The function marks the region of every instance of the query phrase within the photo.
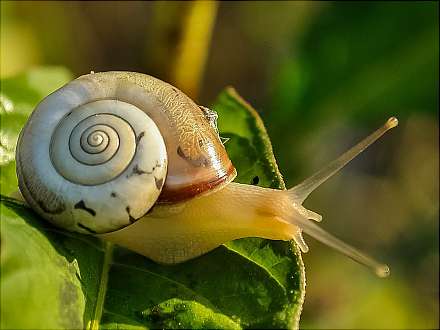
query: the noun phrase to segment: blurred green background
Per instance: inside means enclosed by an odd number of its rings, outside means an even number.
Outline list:
[[[307,237],[311,251],[304,256],[307,275],[307,291],[301,323],[301,328],[438,328],[439,262],[438,246],[439,188],[438,110],[439,18],[437,2],[120,2],[22,2],[1,1],[1,78],[10,77],[39,65],[61,65],[77,75],[93,71],[126,70],[148,73],[176,85],[201,104],[210,105],[225,86],[232,85],[259,111],[267,127],[280,168],[289,187],[316,171],[393,115],[399,117],[400,125],[314,193],[305,206],[324,215],[323,227],[352,244],[390,264],[392,276],[384,280],[378,279],[367,270]]]

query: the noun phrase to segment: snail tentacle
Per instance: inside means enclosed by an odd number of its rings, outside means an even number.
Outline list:
[[[317,188],[331,177],[338,172],[347,164],[357,156],[369,146],[379,139],[384,134],[389,130],[397,126],[398,125],[398,121],[396,117],[390,117],[383,126],[378,129],[354,146],[323,168],[294,187],[289,190],[290,194],[298,203],[302,204],[305,199]]]

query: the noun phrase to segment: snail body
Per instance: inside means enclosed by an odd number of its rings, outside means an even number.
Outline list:
[[[303,252],[309,250],[302,237],[303,231],[352,258],[373,268],[379,276],[386,276],[389,267],[380,264],[327,233],[309,219],[320,221],[321,216],[303,207],[302,203],[310,193],[389,129],[397,125],[397,120],[393,117],[382,127],[322,170],[291,189],[283,191],[230,182],[236,177],[236,171],[218,135],[215,112],[197,105],[183,93],[172,86],[148,75],[128,72],[101,72],[79,77],[45,98],[36,108],[20,134],[16,154],[19,188],[25,200],[38,214],[58,227],[86,234],[91,234],[123,246],[161,263],[171,264],[185,261],[203,254],[230,240],[245,237],[259,237],[278,240],[295,240]]]

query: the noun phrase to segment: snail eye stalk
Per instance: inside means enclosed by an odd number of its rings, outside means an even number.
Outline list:
[[[375,131],[367,137],[344,153],[325,167],[306,179],[302,182],[289,190],[292,197],[294,196],[297,201],[301,203],[317,188],[340,170],[369,146],[379,139],[382,135],[392,128],[396,127],[398,125],[398,121],[396,117],[390,117],[384,125]]]
[[[380,277],[385,277],[389,275],[390,271],[388,266],[380,263],[356,249],[350,246],[327,232],[307,219],[321,220],[320,216],[306,209],[301,205],[308,196],[318,187],[336,173],[369,146],[380,138],[386,132],[390,129],[398,125],[398,120],[394,117],[390,117],[385,124],[325,167],[316,173],[288,191],[288,193],[293,201],[298,204],[297,209],[302,216],[298,216],[294,213],[288,217],[288,221],[295,224],[305,232],[319,241],[358,262],[370,268]]]

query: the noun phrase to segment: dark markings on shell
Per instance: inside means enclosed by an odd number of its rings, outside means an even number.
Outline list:
[[[198,167],[205,166],[205,167],[209,166],[210,162],[209,159],[204,156],[203,155],[196,159],[191,159],[187,156],[185,154],[180,146],[177,149],[177,153],[180,157],[184,159],[190,163],[194,166]]]
[[[136,146],[144,136],[145,134],[145,132],[141,132],[136,138]]]
[[[91,233],[96,234],[97,232],[84,225],[80,223],[77,223],[78,227],[79,227]]]
[[[110,195],[112,196],[110,197],[116,198],[117,196],[118,195],[114,192],[113,191]]]
[[[162,188],[164,181],[164,179],[163,178],[159,179],[158,180],[155,176],[155,181],[157,189],[160,190]]]
[[[132,223],[136,222],[137,218],[136,220],[135,218],[131,216],[130,211],[130,207],[128,206],[127,205],[126,210],[128,214],[130,223]]]
[[[81,209],[87,212],[93,216],[96,216],[96,211],[92,209],[87,207],[82,199],[81,201],[80,201],[74,205],[74,208],[77,209]]]
[[[253,185],[257,185],[259,182],[259,176],[254,176],[256,177],[253,177],[251,184]]]
[[[177,154],[182,158],[186,160],[190,160],[189,159],[184,153],[181,147],[179,146],[177,149]]]
[[[139,168],[138,164],[136,164],[133,168],[131,173],[127,175],[127,179],[128,178],[134,175],[135,175],[152,174],[152,170],[151,172],[145,171]],[[155,168],[153,166],[153,172]]]

